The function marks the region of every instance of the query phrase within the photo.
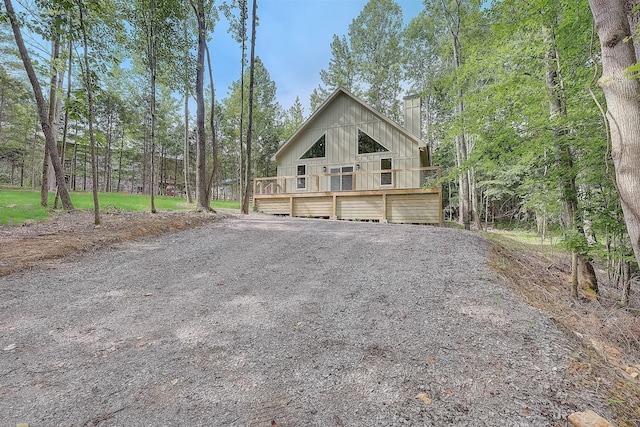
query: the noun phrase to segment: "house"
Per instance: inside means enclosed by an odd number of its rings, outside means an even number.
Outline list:
[[[389,119],[346,90],[338,87],[330,96],[275,153],[278,177],[256,178],[254,182],[254,210],[270,214],[282,214],[300,217],[321,217],[352,220],[372,220],[384,222],[442,224],[442,200],[441,189],[437,182],[440,176],[439,168],[431,166],[429,147],[420,139],[420,99],[408,96],[404,101],[406,128]]]

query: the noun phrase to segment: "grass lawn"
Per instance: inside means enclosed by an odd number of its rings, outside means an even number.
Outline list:
[[[49,208],[40,206],[40,193],[36,191],[10,190],[0,190],[0,225],[19,225],[29,221],[43,221],[47,219],[54,201],[55,193],[49,193]],[[150,211],[150,195],[115,193],[99,193],[99,201],[101,210],[110,207],[127,211]],[[186,199],[162,196],[155,196],[156,210],[175,210],[190,209],[194,207],[187,204]],[[93,209],[93,197],[91,192],[75,192],[70,194],[75,209]],[[239,203],[234,201],[212,201],[213,209],[220,208],[239,209]]]

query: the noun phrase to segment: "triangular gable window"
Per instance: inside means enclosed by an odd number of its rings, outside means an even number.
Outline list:
[[[388,152],[389,150],[382,145],[364,132],[358,128],[358,154],[376,153],[383,152]]]
[[[326,136],[324,133],[305,154],[300,159],[320,158],[325,157],[326,143],[325,145],[326,140]]]

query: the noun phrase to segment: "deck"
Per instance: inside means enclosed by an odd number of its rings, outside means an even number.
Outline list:
[[[257,178],[254,182],[254,210],[268,214],[349,220],[378,221],[382,222],[442,225],[442,191],[438,184],[441,172],[437,167],[367,171],[356,171],[344,173],[326,173],[309,175]],[[416,182],[414,188],[395,188],[398,182]],[[330,191],[337,186],[347,188],[340,191]],[[381,187],[381,181],[390,183]],[[412,176],[417,179],[405,179]]]

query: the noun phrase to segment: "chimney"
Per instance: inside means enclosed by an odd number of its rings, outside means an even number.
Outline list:
[[[403,98],[404,102],[404,128],[419,138],[422,138],[421,113],[421,98],[417,95],[410,95]]]

